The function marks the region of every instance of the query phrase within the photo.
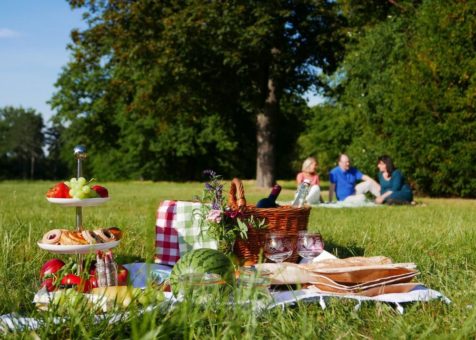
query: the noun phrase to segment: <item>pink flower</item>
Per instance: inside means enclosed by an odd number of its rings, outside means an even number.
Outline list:
[[[222,216],[222,211],[220,210],[213,209],[209,211],[207,218],[207,220],[212,222],[219,223],[221,222]]]

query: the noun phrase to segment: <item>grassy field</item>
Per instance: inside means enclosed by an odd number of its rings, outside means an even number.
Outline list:
[[[46,321],[46,325],[34,332],[0,334],[0,337],[85,338],[278,338],[474,338],[476,334],[476,200],[470,200],[417,198],[418,206],[406,206],[352,209],[333,209],[313,208],[308,228],[321,230],[326,242],[326,250],[340,257],[385,255],[397,262],[415,262],[421,272],[419,281],[452,299],[452,304],[447,305],[442,302],[416,303],[406,306],[404,315],[399,315],[390,305],[367,303],[358,311],[354,311],[355,301],[332,301],[325,311],[316,304],[305,304],[283,310],[277,309],[258,315],[245,307],[234,307],[215,305],[197,307],[184,304],[171,311],[156,311],[150,314],[133,313],[125,322],[109,324],[107,319],[96,324],[88,311],[71,312],[67,323],[53,324],[54,313],[36,312],[31,301],[39,286],[38,272],[43,262],[56,256],[39,249],[36,243],[46,231],[55,228],[74,228],[75,208],[66,208],[48,204],[43,195],[54,182],[0,182],[0,238],[1,242],[0,273],[0,314],[16,312],[28,316],[32,315]],[[115,252],[124,263],[136,260],[148,261],[153,258],[155,211],[160,201],[167,199],[189,200],[201,191],[202,183],[140,182],[103,183],[110,191],[111,201],[99,207],[84,208],[83,219],[85,228],[116,225],[125,231],[124,239]],[[267,190],[256,189],[251,181],[244,184],[248,200],[251,204],[268,194]],[[290,182],[286,182],[280,200],[291,199],[295,186]]]

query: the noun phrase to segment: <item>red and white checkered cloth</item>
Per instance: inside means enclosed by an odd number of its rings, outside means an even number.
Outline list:
[[[216,241],[208,237],[205,229],[200,227],[200,219],[197,213],[200,209],[202,203],[181,201],[166,200],[161,203],[157,211],[156,228],[156,237],[155,246],[156,250],[154,258],[154,262],[163,264],[174,265],[184,253],[193,249],[204,248],[209,248],[216,249],[217,245]]]

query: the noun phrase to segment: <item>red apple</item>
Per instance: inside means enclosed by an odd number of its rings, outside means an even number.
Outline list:
[[[63,182],[59,182],[61,183],[58,183],[53,187],[49,189],[46,195],[47,197],[52,198],[72,198],[69,194],[70,188]]]
[[[55,258],[44,263],[40,270],[40,278],[43,279],[43,278],[51,276],[60,270],[65,264],[62,260]]]
[[[52,291],[56,290],[55,279],[51,277],[46,279],[41,283],[41,288],[45,287],[48,292],[52,292]]]
[[[89,286],[92,290],[92,288],[96,288],[99,287],[98,282],[95,275],[90,275],[88,282],[89,282]]]
[[[67,274],[61,278],[61,285],[68,287],[68,288],[74,286],[80,285],[81,281],[81,278],[78,276],[74,274]]]
[[[90,188],[95,191],[96,191],[97,194],[102,198],[108,197],[108,190],[104,187],[99,185],[95,185]]]
[[[96,276],[96,268],[95,263],[92,263],[90,268],[89,275],[89,284],[91,288],[95,288],[99,287],[98,282]]]
[[[65,288],[75,288],[80,292],[86,293],[90,291],[91,290],[91,286],[89,280],[82,280],[78,275],[72,274],[66,274],[61,280],[61,286]]]
[[[82,280],[79,287],[79,291],[85,293],[86,293],[90,292],[92,288],[96,288],[94,287],[92,287],[91,282],[90,280]]]
[[[128,284],[128,277],[129,273],[127,269],[123,266],[122,265],[118,265],[118,285],[120,286],[124,286]]]

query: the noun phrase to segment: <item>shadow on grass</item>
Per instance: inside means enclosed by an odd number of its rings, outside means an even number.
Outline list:
[[[354,244],[346,245],[345,246],[334,243],[331,241],[325,241],[325,250],[339,258],[344,258],[358,256],[363,256],[365,252],[365,248],[358,246]]]
[[[119,255],[116,257],[116,261],[121,264],[126,264],[138,262],[147,262],[147,260],[143,258],[138,256],[124,255]],[[149,262],[153,262],[151,261],[149,260]]]

